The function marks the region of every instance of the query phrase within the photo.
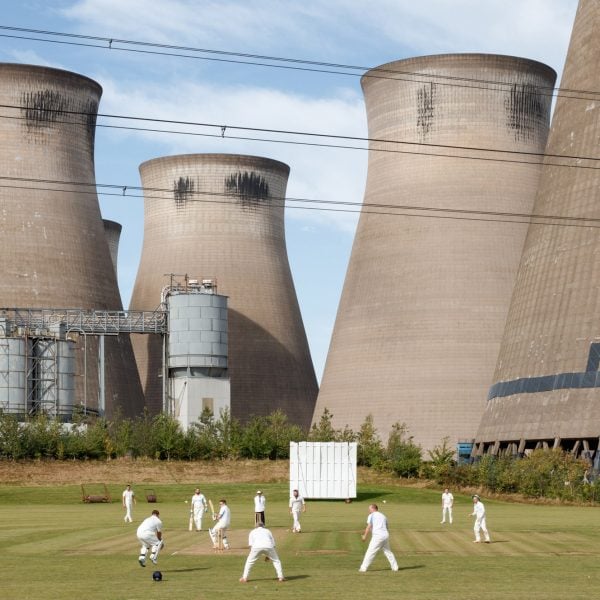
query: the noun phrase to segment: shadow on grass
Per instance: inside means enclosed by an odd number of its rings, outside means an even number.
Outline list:
[[[178,573],[193,572],[198,571],[207,570],[210,568],[208,567],[195,567],[193,568],[186,568],[174,569],[162,570],[163,574]]]
[[[393,492],[388,492],[381,490],[367,490],[362,492],[357,492],[357,497],[349,501],[341,499],[332,499],[320,498],[312,500],[312,502],[335,503],[344,503],[349,504],[355,502],[363,502],[374,499],[379,499],[388,496],[393,495]]]
[[[416,565],[401,567],[399,567],[398,572],[420,569],[425,568],[425,564],[419,564],[421,565]],[[379,572],[390,571],[392,570],[388,567],[384,567],[380,568],[370,568],[369,567],[368,572]]]
[[[249,579],[248,578],[248,582],[273,581],[277,582],[277,579],[272,577],[253,577]],[[303,575],[299,575],[285,576],[285,581],[290,581],[295,580],[306,579],[310,577],[309,575]]]

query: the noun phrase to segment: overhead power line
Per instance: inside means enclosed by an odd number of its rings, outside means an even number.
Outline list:
[[[600,228],[600,218],[534,214],[425,206],[343,201],[288,197],[272,196],[267,199],[276,206],[292,209],[314,210],[328,212],[363,213],[390,216],[398,216],[506,223],[534,224],[567,227]],[[0,181],[8,183],[0,183],[0,188],[19,189],[40,192],[49,192],[72,193],[119,197],[173,200],[173,189],[115,184],[110,184],[0,176]],[[237,195],[224,193],[195,191],[192,195],[194,201],[206,203],[229,204]],[[44,186],[73,186],[71,187],[39,187]]]
[[[111,37],[77,34],[8,26],[0,26],[0,30],[48,36],[44,38],[0,33],[0,37],[49,43],[71,45],[126,52],[167,56],[273,68],[313,72],[325,74],[400,80],[415,81],[454,86],[498,90],[511,89],[515,82],[473,78],[395,69],[388,66],[370,67],[295,58],[273,56],[150,42]],[[595,91],[555,87],[531,86],[534,93],[555,97],[585,100],[600,99],[600,91]],[[194,54],[181,54],[186,52]]]
[[[544,153],[521,150],[501,149],[399,140],[353,136],[315,132],[276,129],[203,122],[174,120],[105,113],[93,113],[60,109],[44,108],[44,112],[62,115],[71,115],[143,122],[148,122],[217,129],[218,134],[138,127],[133,127],[96,123],[97,127],[157,133],[161,133],[241,140],[332,148],[394,153],[483,161],[502,162],[514,164],[543,164],[547,166],[589,169],[598,169],[600,166],[548,162],[547,158],[577,161],[599,161],[600,157]],[[276,139],[225,135],[228,130],[237,131],[258,132],[279,135],[303,136],[312,138],[340,140],[399,146],[417,147],[474,152],[483,152],[494,155],[538,158],[538,161],[503,158],[495,156],[477,156],[385,148],[374,146],[367,147]],[[0,108],[26,110],[26,106],[0,104]],[[57,123],[75,126],[83,124],[66,121],[52,120],[52,125]],[[0,115],[0,118],[27,120],[22,116]]]

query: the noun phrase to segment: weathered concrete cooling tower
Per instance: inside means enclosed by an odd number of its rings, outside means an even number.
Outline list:
[[[290,167],[277,161],[257,157],[217,154],[200,154],[159,158],[142,164],[140,170],[145,196],[145,224],[142,257],[131,301],[131,309],[153,309],[159,304],[162,289],[170,280],[165,274],[174,273],[203,278],[216,278],[219,293],[229,297],[229,373],[231,381],[231,409],[234,417],[241,419],[282,409],[293,422],[305,426],[310,424],[317,392],[317,385],[289,266],[285,243],[283,201]],[[155,412],[161,408],[160,345],[150,338],[134,338],[133,342],[147,403]]]
[[[7,187],[0,187],[0,237],[3,249],[0,270],[0,305],[4,307],[90,308],[118,310],[122,308],[96,195],[93,157],[96,113],[102,90],[96,82],[77,74],[45,67],[0,63],[0,171]],[[129,338],[120,336],[106,339],[106,410],[109,417],[117,407],[126,415],[138,414],[143,408],[143,399]],[[94,339],[88,337],[87,382],[85,389],[88,409],[97,407],[98,379]],[[83,343],[82,337],[77,350],[76,402],[83,403],[84,392]]]
[[[487,407],[477,434],[478,452],[496,451],[522,452],[528,448],[550,444],[576,449],[597,448],[600,431],[600,327],[598,323],[600,312],[600,232],[597,222],[535,219],[538,223],[530,225],[516,282],[493,383],[489,392]],[[585,157],[598,157],[598,140],[600,136],[600,72],[597,67],[600,60],[600,3],[596,0],[582,0],[578,8],[550,133],[534,213],[585,219],[600,219],[598,158],[586,161]],[[555,155],[582,158],[558,159]]]
[[[118,254],[120,238],[122,230],[122,226],[121,224],[111,220],[103,219],[103,223],[106,240],[109,248],[109,251],[115,274],[118,281]]]
[[[362,79],[371,142],[365,199],[353,247],[314,418],[327,408],[334,414],[333,424],[357,429],[370,412],[384,440],[394,422],[404,422],[417,443],[430,449],[447,436],[451,444],[462,438],[473,440],[484,408],[484,398],[492,376],[527,226],[483,214],[479,211],[529,213],[533,202],[540,171],[533,158],[511,152],[542,152],[545,145],[549,120],[550,96],[556,73],[543,64],[514,57],[475,54],[431,56],[394,62],[368,72]],[[404,206],[421,206],[424,210],[406,210]]]

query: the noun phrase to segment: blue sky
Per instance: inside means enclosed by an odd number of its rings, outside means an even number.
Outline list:
[[[437,53],[476,52],[507,54],[540,60],[561,73],[578,0],[307,0],[300,2],[268,0],[21,0],[0,0],[3,16],[0,25],[149,42],[373,67],[393,60]],[[104,90],[99,112],[121,115],[366,137],[366,121],[359,77],[314,73],[137,53],[0,37],[0,61],[54,66],[81,73],[99,82]],[[266,156],[291,165],[288,197],[361,203],[366,179],[367,151],[335,149],[227,139],[172,134],[156,134],[99,128],[96,137],[96,182],[139,187],[138,164],[159,156],[185,153],[226,152]],[[286,232],[289,258],[317,375],[321,378],[358,216],[354,213],[294,209],[289,202],[286,212]],[[140,197],[100,196],[103,217],[123,224],[119,258],[119,284],[124,303],[127,307],[137,270],[143,237],[143,202]],[[189,126],[166,127],[191,132]],[[204,127],[196,132],[217,133]],[[0,34],[27,35],[0,30]]]

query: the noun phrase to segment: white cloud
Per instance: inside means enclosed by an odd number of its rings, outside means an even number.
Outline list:
[[[18,63],[36,65],[56,68],[61,69],[67,69],[64,65],[52,60],[48,60],[36,52],[31,50],[13,50],[8,53],[13,60]]]

